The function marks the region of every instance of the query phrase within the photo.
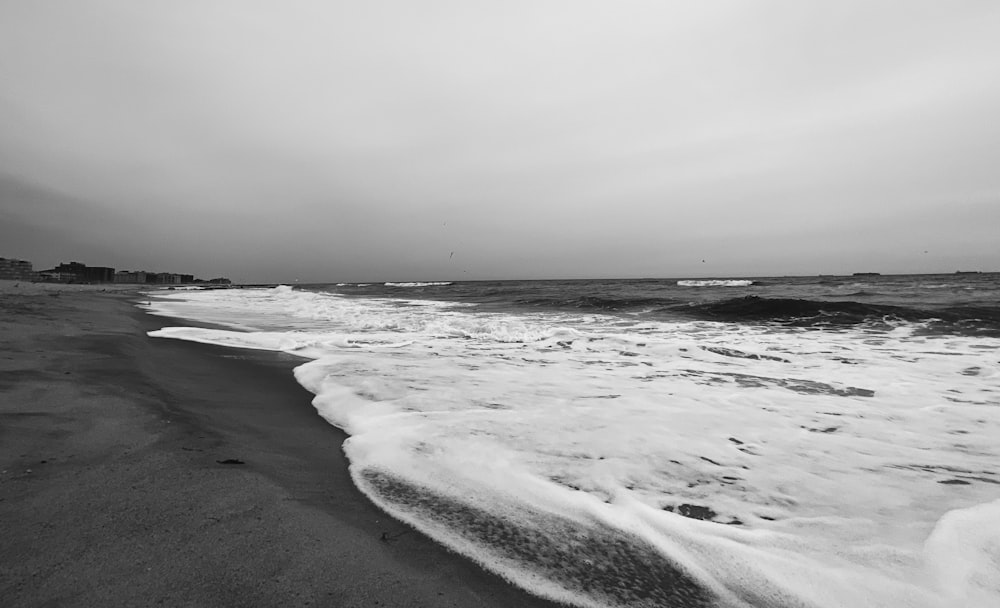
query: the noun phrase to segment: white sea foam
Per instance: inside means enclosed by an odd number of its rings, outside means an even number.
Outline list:
[[[749,286],[753,285],[753,280],[678,280],[676,285],[687,287],[736,287]]]
[[[385,282],[384,286],[403,287],[413,287],[436,286],[443,286],[452,285],[452,282]]]
[[[719,605],[977,607],[1000,606],[1000,469],[1000,373],[996,365],[1000,339],[919,336],[905,323],[886,333],[854,328],[838,332],[754,327],[709,322],[629,323],[615,317],[559,313],[501,314],[436,302],[349,298],[281,287],[270,290],[235,290],[164,295],[147,307],[155,312],[243,329],[164,328],[151,335],[239,347],[289,351],[313,359],[294,370],[297,380],[314,394],[317,412],[352,436],[344,445],[356,484],[378,505],[449,546],[538,593],[582,606],[629,605],[628,597],[583,589],[580,578],[630,576],[650,570],[649,553],[707,591]],[[656,582],[629,579],[628,589],[653,589]],[[668,603],[654,593],[642,601]]]

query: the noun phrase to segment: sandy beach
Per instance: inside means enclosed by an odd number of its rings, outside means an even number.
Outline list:
[[[375,509],[352,485],[340,445],[345,435],[316,416],[308,394],[290,374],[297,358],[148,338],[144,332],[174,323],[144,314],[133,305],[139,296],[133,288],[37,285],[0,281],[0,539],[0,596],[5,607],[54,606],[554,606],[522,592]]]

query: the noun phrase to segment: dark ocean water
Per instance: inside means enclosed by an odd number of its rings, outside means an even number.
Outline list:
[[[510,311],[569,311],[602,313],[660,320],[703,320],[742,323],[770,323],[801,327],[835,327],[863,324],[882,324],[904,321],[924,324],[922,332],[946,334],[1000,336],[1000,273],[957,273],[953,274],[777,277],[726,279],[620,279],[343,284],[311,286],[320,289],[332,288],[341,294],[351,296],[422,299],[473,303],[485,310]]]

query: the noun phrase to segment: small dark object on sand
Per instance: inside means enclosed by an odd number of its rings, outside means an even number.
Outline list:
[[[246,463],[241,460],[233,458],[229,458],[222,460],[217,460],[218,464],[235,465],[241,465]]]
[[[409,530],[403,530],[395,534],[391,535],[387,532],[383,531],[379,539],[384,542],[392,542],[398,540],[400,537],[409,532]]]

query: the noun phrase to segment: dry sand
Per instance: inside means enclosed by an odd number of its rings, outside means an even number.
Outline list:
[[[40,285],[0,281],[0,606],[383,606],[532,607],[555,606],[520,591],[383,514],[363,497],[350,482],[341,448],[344,435],[314,414],[309,394],[296,384],[289,370],[298,360],[271,353],[232,350],[146,337],[145,332],[171,323],[135,309],[135,288]],[[243,464],[222,464],[231,458]]]

